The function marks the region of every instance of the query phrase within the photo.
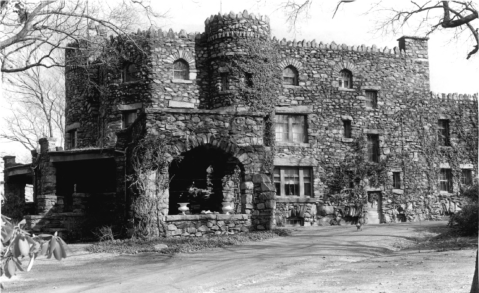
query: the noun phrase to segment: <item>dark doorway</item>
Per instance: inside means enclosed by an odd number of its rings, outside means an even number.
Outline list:
[[[204,145],[184,153],[178,158],[172,161],[169,170],[170,181],[169,188],[169,214],[178,214],[178,202],[189,202],[190,214],[199,214],[203,211],[218,212],[222,212],[222,203],[226,197],[230,197],[231,201],[235,203],[235,212],[239,211],[238,207],[240,202],[239,189],[239,183],[242,179],[241,164],[236,158],[220,149],[211,145]],[[224,194],[226,182],[234,182],[231,193]]]

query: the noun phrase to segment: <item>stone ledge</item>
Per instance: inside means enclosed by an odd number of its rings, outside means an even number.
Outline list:
[[[171,81],[172,83],[183,84],[192,84],[193,82],[192,80],[188,80],[176,79],[172,79]]]
[[[276,146],[283,146],[300,147],[310,147],[310,143],[303,143],[287,142],[276,142]]]
[[[139,109],[143,107],[143,104],[141,103],[133,103],[135,104],[131,104],[117,105],[117,109],[120,111],[130,111]]]
[[[250,215],[244,214],[234,214],[230,215],[222,214],[199,214],[197,215],[170,215],[165,217],[165,221],[167,222],[184,221],[189,221],[210,220],[246,220],[250,218]]]
[[[317,160],[313,158],[307,158],[287,157],[279,157],[275,158],[274,159],[274,165],[277,166],[304,166],[309,167],[316,166],[317,164]]]
[[[393,189],[392,192],[396,194],[404,194],[404,190],[400,189]]]
[[[73,123],[71,124],[66,126],[65,128],[65,132],[67,132],[71,130],[76,129],[80,127],[80,123],[78,122]]]
[[[213,115],[228,115],[245,116],[264,117],[267,115],[262,112],[258,112],[242,111],[239,106],[237,110],[225,110],[213,109],[209,110],[197,109],[182,109],[160,108],[149,108],[145,110],[146,114],[152,114],[173,113],[196,114]]]
[[[283,85],[284,88],[289,89],[301,89],[301,86],[297,85]]]
[[[176,101],[170,100],[168,106],[168,107],[173,108],[178,108],[193,109],[195,108],[194,105],[195,104],[190,102]]]
[[[356,90],[351,88],[346,88],[338,87],[338,90],[341,91],[352,92],[356,92]]]
[[[342,137],[342,142],[345,142],[350,143],[354,141],[354,138],[348,138]]]
[[[275,112],[281,114],[285,113],[298,114],[306,114],[313,113],[313,106],[307,106],[301,105],[303,106],[285,106],[275,107]]]
[[[315,203],[319,201],[319,198],[302,197],[296,196],[287,197],[285,196],[275,196],[275,198],[276,202],[289,203]]]

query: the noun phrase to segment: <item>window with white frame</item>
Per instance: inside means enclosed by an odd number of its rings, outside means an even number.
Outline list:
[[[312,171],[311,167],[284,167],[278,166],[274,168],[274,182],[277,196],[312,196]]]
[[[295,67],[291,66],[287,66],[283,71],[283,84],[286,85],[290,85],[297,86],[298,84],[298,72]]]
[[[378,96],[378,92],[373,90],[366,90],[365,95],[366,93],[366,106],[371,108],[375,109],[377,108]]]
[[[297,115],[275,114],[275,126],[276,142],[284,142],[307,143],[307,134],[306,115]]]
[[[401,189],[401,173],[399,172],[393,172],[393,189]]]
[[[452,170],[450,169],[440,169],[439,180],[439,187],[440,191],[445,191],[451,193],[453,192],[453,181]]]
[[[189,80],[189,67],[188,63],[185,60],[181,59],[177,59],[173,64],[173,79],[182,80]]]
[[[341,88],[352,88],[352,72],[346,69],[344,69],[340,71],[340,75],[339,86]]]
[[[472,170],[468,169],[462,169],[461,176],[461,184],[464,185],[472,185]]]
[[[133,124],[137,117],[137,111],[135,110],[131,110],[133,111],[123,111],[122,114],[122,128],[124,129],[128,128],[131,124]]]

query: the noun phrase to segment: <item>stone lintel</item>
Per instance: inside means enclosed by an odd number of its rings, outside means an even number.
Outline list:
[[[135,103],[133,104],[117,105],[117,109],[120,111],[131,111],[139,109],[143,107],[143,104],[141,103]]]
[[[450,116],[445,114],[439,114],[438,119],[445,120],[450,120]]]
[[[275,196],[275,198],[276,202],[287,203],[315,203],[319,201],[319,198],[304,197],[294,196],[289,197],[285,196]]]
[[[346,142],[350,143],[354,141],[354,138],[348,138],[342,137],[342,142]]]
[[[474,168],[473,165],[474,164],[460,164],[460,168],[463,169],[472,169]]]
[[[450,169],[450,167],[449,163],[440,163],[439,168],[448,169]]]
[[[281,158],[274,158],[274,165],[277,166],[316,166],[317,164],[316,160],[317,159],[305,157],[307,158],[287,157],[283,157]]]
[[[80,128],[80,126],[81,126],[79,122],[75,122],[75,123],[70,124],[65,127],[65,131],[67,132],[75,129]]]
[[[279,114],[285,113],[298,114],[306,114],[313,113],[313,107],[312,105],[306,106],[302,105],[300,106],[291,106],[279,107],[275,107],[275,112]]]
[[[376,86],[371,85],[367,86],[361,86],[361,90],[372,90],[379,91],[381,90],[381,86]]]
[[[240,111],[239,106],[237,110],[230,110],[214,109],[210,110],[196,109],[182,109],[160,108],[149,108],[144,111],[148,114],[152,114],[173,113],[189,114],[208,115],[223,115],[240,116],[261,117],[265,117],[266,114],[262,112],[258,112]]]
[[[33,172],[31,168],[31,164],[24,164],[26,165],[15,166],[7,168],[5,168],[5,174],[6,176],[25,175],[25,174],[29,175],[33,175]]]
[[[168,107],[173,108],[181,108],[194,109],[194,103],[187,102],[177,101],[170,100],[169,103]]]
[[[84,160],[107,159],[114,158],[116,154],[109,152],[107,152],[99,150],[98,152],[56,152],[50,153],[50,162],[56,163],[58,162],[79,161]]]
[[[363,132],[367,134],[383,134],[383,130],[379,129],[364,129]]]
[[[343,120],[352,121],[353,120],[352,116],[346,115],[342,115],[341,118]]]

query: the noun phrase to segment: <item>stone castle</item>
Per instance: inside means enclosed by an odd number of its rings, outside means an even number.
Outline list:
[[[64,149],[55,148],[54,138],[42,138],[40,151],[32,151],[32,164],[16,164],[14,157],[5,157],[5,210],[14,216],[24,216],[31,231],[59,230],[73,237],[82,237],[79,227],[110,225],[131,230],[138,218],[133,207],[137,196],[128,179],[132,172],[132,149],[145,137],[155,137],[166,144],[166,152],[162,154],[170,166],[156,171],[154,177],[169,181],[167,190],[149,189],[157,198],[157,217],[163,224],[159,234],[199,236],[210,233],[217,234],[292,225],[308,226],[353,223],[363,218],[367,223],[432,220],[457,211],[461,205],[460,188],[471,184],[477,174],[477,96],[430,93],[427,38],[403,36],[393,49],[307,41],[288,41],[271,38],[268,17],[244,13],[217,14],[206,19],[204,33],[140,31],[129,40],[111,38],[102,54],[109,57],[95,60],[76,58],[81,50],[67,50],[66,93],[66,141]],[[270,79],[272,102],[262,108],[254,106],[241,96],[266,86],[257,82],[262,68],[242,73],[236,60],[253,52],[267,52],[272,47],[276,58],[263,58],[266,68],[274,68]],[[34,203],[25,203],[22,194],[26,184],[33,184]],[[187,197],[189,209],[185,214],[178,211],[179,203],[192,192],[203,196]],[[100,86],[90,86],[89,80]]]

